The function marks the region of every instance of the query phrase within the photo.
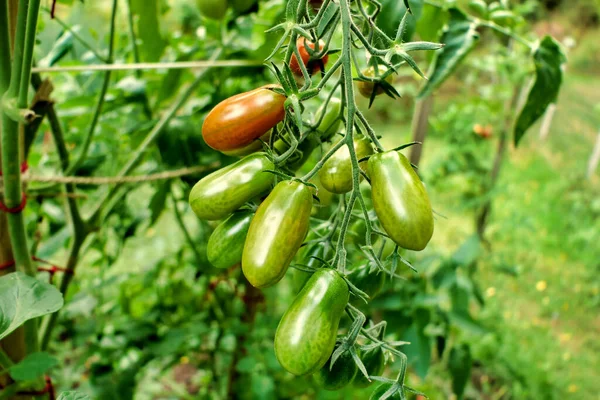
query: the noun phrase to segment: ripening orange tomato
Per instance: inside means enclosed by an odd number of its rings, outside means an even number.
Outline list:
[[[286,97],[271,90],[278,85],[268,85],[260,88],[233,96],[223,101],[213,108],[206,118],[202,127],[202,134],[206,143],[213,149],[226,152],[243,148],[262,136],[285,118],[284,104]]]
[[[300,37],[297,41],[297,47],[303,63],[306,67],[310,75],[313,75],[321,71],[321,62],[324,67],[327,63],[330,56],[326,55],[320,59],[315,60],[311,60],[310,55],[305,46],[308,45],[311,49],[315,49],[315,44],[304,37]],[[302,76],[302,71],[295,54],[293,54],[290,61],[290,67],[293,73],[298,76]],[[323,50],[325,43],[323,40],[319,40],[319,51]]]

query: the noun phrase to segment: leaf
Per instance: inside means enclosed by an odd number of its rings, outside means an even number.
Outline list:
[[[562,81],[562,66],[566,61],[566,57],[562,51],[557,41],[549,36],[545,36],[533,54],[533,58],[535,65],[535,80],[529,92],[527,99],[518,116],[514,129],[514,141],[516,147],[527,130],[539,118],[544,114],[547,107],[556,101]]]
[[[376,22],[378,27],[391,38],[394,39],[401,22],[407,11],[406,1],[402,2],[397,0],[383,0],[381,11],[377,17]],[[402,42],[408,42],[411,38],[415,31],[417,20],[420,18],[423,6],[423,0],[411,0],[410,2],[412,15],[408,17],[408,18],[402,38]]]
[[[46,56],[39,61],[39,66],[44,67],[49,67],[54,65],[64,57],[73,47],[73,34],[68,31],[64,31],[59,37],[51,49]],[[77,33],[79,30],[79,26],[75,26],[71,29]]]
[[[60,394],[60,395],[57,400],[91,400],[91,399],[88,395],[84,394],[74,391],[68,391]]]
[[[137,27],[138,38],[142,41],[140,49],[143,55],[143,61],[150,62],[158,61],[166,45],[165,39],[161,36],[160,29],[160,25],[158,17],[158,0],[131,0],[131,6],[132,12],[138,16]]]
[[[448,368],[451,374],[453,391],[456,395],[458,399],[462,399],[465,388],[471,376],[472,358],[469,346],[464,344],[452,348],[448,362]]]
[[[429,75],[429,79],[419,94],[417,98],[423,98],[429,95],[445,81],[455,70],[462,61],[475,46],[479,39],[479,35],[477,31],[477,24],[469,20],[464,13],[455,8],[449,9],[450,19],[440,41],[445,47],[438,51],[431,68]]]
[[[463,266],[468,266],[475,262],[479,256],[481,251],[481,244],[478,235],[471,235],[452,256],[452,260],[456,265]]]
[[[430,312],[426,309],[420,308],[415,311],[413,323],[403,336],[403,339],[411,343],[403,347],[403,351],[414,366],[415,372],[423,379],[426,377],[431,363],[431,355],[432,345],[431,338],[425,333],[425,329],[430,320]]]
[[[149,227],[153,226],[156,222],[165,208],[167,196],[170,190],[170,181],[167,180],[159,184],[158,188],[151,199],[149,206],[151,213],[150,223]]]
[[[446,22],[448,15],[447,11],[445,9],[428,4],[424,4],[422,15],[418,21],[416,26],[416,30],[421,40],[431,42],[437,42],[440,37],[440,32]]]
[[[30,381],[42,376],[50,369],[59,363],[57,359],[49,354],[44,352],[38,352],[27,355],[21,362],[9,368],[9,375],[16,381]]]
[[[63,306],[63,298],[61,293],[53,286],[47,283],[40,281],[21,272],[16,272],[0,277],[0,339],[5,337],[28,320],[55,312]]]

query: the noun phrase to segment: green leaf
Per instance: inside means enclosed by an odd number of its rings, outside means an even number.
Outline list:
[[[462,399],[465,388],[471,376],[472,358],[469,346],[464,344],[452,348],[448,362],[448,368],[451,374],[453,391],[456,395],[458,399]]]
[[[477,235],[471,235],[452,256],[452,261],[457,265],[462,266],[466,266],[470,265],[477,260],[480,254],[481,250],[481,243]]]
[[[533,54],[533,58],[535,65],[535,80],[529,92],[527,100],[521,109],[514,128],[514,142],[516,147],[529,127],[531,127],[536,120],[542,116],[549,105],[556,101],[562,81],[562,66],[566,61],[566,57],[562,51],[558,42],[550,36],[545,36]]]
[[[21,272],[15,272],[0,277],[0,339],[5,337],[28,320],[55,312],[63,306],[63,298],[61,293],[53,286],[47,283],[40,281]]]
[[[74,391],[68,391],[60,394],[60,395],[57,400],[91,400],[91,399],[88,395],[84,394]]]
[[[419,94],[417,98],[423,98],[429,95],[445,81],[455,70],[462,61],[475,46],[479,39],[479,35],[477,31],[477,24],[469,20],[463,12],[455,8],[449,9],[450,17],[447,28],[445,30],[440,41],[445,47],[438,51],[429,74],[429,79]]]
[[[138,38],[142,41],[140,49],[143,55],[143,61],[150,62],[158,61],[166,45],[166,41],[162,36],[160,30],[160,25],[158,15],[158,4],[157,0],[132,0],[131,3],[132,12],[138,16],[137,27]]]
[[[50,369],[58,364],[58,360],[49,354],[44,352],[38,352],[27,355],[21,362],[9,368],[9,375],[16,381],[30,381],[42,376]]]
[[[391,38],[394,39],[397,31],[403,18],[407,11],[406,2],[401,2],[397,0],[383,0],[381,11],[377,17],[376,22],[377,26]],[[402,42],[408,42],[414,33],[418,19],[420,18],[423,7],[423,0],[410,0],[410,7],[412,14],[408,18],[402,38]]]
[[[417,375],[423,379],[426,377],[431,363],[431,355],[432,345],[431,338],[425,333],[425,329],[430,320],[430,313],[427,309],[421,308],[415,311],[413,323],[403,336],[403,339],[411,343],[402,347],[403,351],[407,356],[414,368]]]
[[[170,181],[167,180],[159,184],[158,188],[151,199],[149,206],[151,213],[150,223],[149,227],[155,224],[162,212],[165,208],[167,196],[170,190]]]
[[[64,57],[73,47],[73,34],[68,31],[64,31],[59,37],[51,49],[46,56],[39,61],[39,66],[45,67],[49,67],[54,65]],[[79,26],[75,26],[71,29],[77,33],[79,30]]]
[[[416,31],[422,41],[437,42],[440,37],[440,33],[447,19],[448,15],[447,11],[445,9],[428,4],[424,4],[422,15],[418,21],[416,27]]]

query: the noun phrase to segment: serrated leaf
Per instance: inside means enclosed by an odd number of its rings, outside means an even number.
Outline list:
[[[551,104],[556,101],[562,81],[562,66],[566,61],[566,57],[562,51],[558,42],[550,36],[545,36],[533,54],[533,58],[535,65],[535,80],[530,90],[526,101],[519,113],[514,129],[514,142],[516,147],[530,126],[534,124],[537,119],[544,115],[546,108]]]
[[[27,355],[21,362],[9,368],[9,375],[16,381],[30,381],[42,376],[50,369],[58,364],[58,360],[49,354],[44,352],[38,352]]]
[[[476,45],[479,39],[479,34],[477,31],[477,24],[469,20],[463,12],[455,8],[449,9],[450,18],[440,41],[445,47],[438,51],[432,65],[429,75],[429,79],[419,94],[417,98],[423,98],[429,95],[443,83],[456,69],[462,61]]]
[[[55,312],[63,306],[63,298],[61,293],[53,286],[47,283],[40,281],[21,272],[15,272],[0,277],[0,339],[5,337],[28,320]]]
[[[88,395],[74,391],[67,391],[69,392],[64,392],[59,395],[58,400],[91,400],[91,399]]]

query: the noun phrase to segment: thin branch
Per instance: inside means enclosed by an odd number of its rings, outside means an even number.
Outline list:
[[[240,67],[255,67],[264,65],[264,61],[244,60],[227,60],[213,61],[208,60],[204,61],[186,61],[176,62],[154,63],[139,63],[100,65],[87,65],[56,67],[36,67],[31,70],[34,72],[54,73],[71,72],[111,71],[142,70],[157,70],[180,69],[194,69],[217,68]]]
[[[172,179],[190,175],[194,175],[211,170],[219,168],[221,166],[220,162],[213,162],[211,164],[168,171],[146,175],[136,176],[90,177],[68,176],[24,176],[24,182],[31,182],[67,184],[85,185],[94,185],[99,186],[113,184],[138,183]],[[2,177],[0,177],[0,185],[2,182]],[[35,186],[31,189],[35,190]]]

